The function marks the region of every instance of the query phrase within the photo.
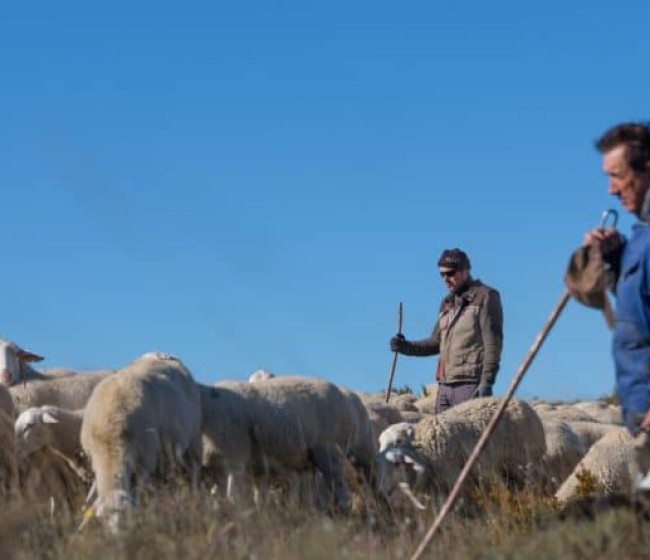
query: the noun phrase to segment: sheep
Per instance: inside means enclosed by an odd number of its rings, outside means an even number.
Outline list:
[[[0,338],[0,383],[9,388],[16,408],[19,412],[31,407],[49,404],[71,409],[82,408],[95,385],[104,378],[113,373],[113,370],[94,370],[78,374],[71,369],[54,369],[40,372],[31,367],[30,363],[42,361],[44,357],[24,350],[12,341]]]
[[[437,394],[431,395],[431,394],[420,398],[414,402],[414,405],[420,412],[428,414],[435,414],[436,410]]]
[[[571,421],[566,422],[570,427],[582,440],[587,450],[605,435],[620,428],[620,425],[599,423],[600,422],[586,421]]]
[[[540,472],[542,478],[541,485],[545,493],[553,493],[572,471],[587,452],[587,447],[578,434],[566,422],[543,421],[546,445],[546,453],[542,458]]]
[[[15,499],[19,497],[19,474],[16,456],[15,436],[13,427],[15,415],[15,411],[12,399],[6,387],[0,384],[0,487],[2,494],[0,497]]]
[[[81,425],[84,409],[72,410],[47,405],[40,407],[35,407],[25,410],[19,415],[14,424],[18,460],[21,461],[26,457],[47,446],[56,450],[66,459],[83,480],[89,480],[89,475],[80,440]]]
[[[596,493],[602,495],[617,493],[631,494],[633,483],[633,473],[630,466],[634,464],[634,440],[625,427],[617,427],[606,434],[594,444],[555,493],[555,497],[560,504],[565,504],[588,493]]]
[[[605,424],[623,425],[621,410],[619,406],[612,405],[602,401],[584,401],[575,403],[575,407],[587,413],[597,422]]]
[[[365,393],[359,393],[358,395],[367,410],[371,426],[373,442],[377,442],[382,431],[392,424],[404,421],[403,412],[399,410],[396,406],[391,405],[384,402],[383,398],[373,395]]]
[[[362,471],[367,482],[374,482],[375,448],[372,426],[368,412],[366,408],[358,394],[352,390],[340,386],[341,392],[347,397],[354,421],[354,428],[350,448],[348,452],[348,457],[354,466]]]
[[[9,390],[17,410],[21,412],[29,408],[47,405],[51,405],[70,410],[79,409],[84,407],[94,388],[97,384],[114,373],[114,370],[98,370],[91,372],[45,379],[37,379],[11,386]]]
[[[248,381],[252,383],[252,382],[256,382],[266,380],[274,377],[276,375],[267,370],[259,369],[252,373],[249,377]]]
[[[539,407],[535,409],[542,420],[549,420],[561,422],[595,422],[595,419],[585,411],[575,407],[576,406],[564,404],[550,409],[546,409]]]
[[[413,426],[415,432],[406,445],[390,445],[377,455],[378,487],[381,494],[388,497],[397,487],[408,487],[411,492],[432,492],[438,501],[448,493],[487,425],[499,407],[499,399],[489,397],[466,401],[438,415],[425,418]],[[488,443],[483,450],[472,473],[471,482],[476,484],[481,476],[493,479],[499,475],[504,476],[509,483],[521,483],[524,478],[526,465],[538,463],[546,451],[544,431],[541,420],[528,404],[518,399],[512,399],[508,404]]]
[[[6,339],[0,338],[0,383],[6,386],[10,386],[22,380],[29,379],[40,379],[45,377],[32,368],[28,363],[41,361],[45,358],[36,354],[24,350],[12,341]]]
[[[320,471],[323,478],[323,484],[332,497],[335,507],[346,510],[348,506],[348,487],[343,475],[343,464],[346,454],[354,450],[359,441],[359,428],[357,424],[360,413],[357,403],[331,383],[320,379],[296,377],[277,377],[262,382],[220,384],[213,386],[201,386],[204,441],[208,439],[210,449],[220,457],[227,480],[225,497],[234,502],[251,496],[249,479],[261,480],[269,476],[300,471]]]
[[[379,443],[379,452],[381,453],[392,447],[407,447],[411,448],[415,434],[415,428],[413,423],[407,422],[399,422],[401,423],[392,424],[381,433],[378,439]]]
[[[152,475],[159,474],[163,476],[170,473],[171,468],[186,459],[195,485],[201,458],[201,401],[198,387],[189,371],[178,358],[162,353],[148,353],[135,360],[112,376],[106,378],[95,387],[84,411],[81,432],[81,444],[90,462],[95,477],[97,497],[90,509],[97,517],[106,519],[111,529],[118,529],[135,503],[135,493]]]

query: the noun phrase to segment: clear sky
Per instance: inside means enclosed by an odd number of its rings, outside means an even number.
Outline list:
[[[397,303],[404,302],[404,335],[417,340],[430,334],[444,289],[435,264],[442,249],[459,245],[471,255],[473,275],[501,291],[505,314],[505,344],[496,393],[503,392],[564,290],[562,278],[569,255],[605,209],[619,204],[608,196],[593,140],[611,124],[649,118],[650,2],[558,1],[537,2],[139,2],[25,2],[4,6],[0,12],[0,161],[2,260],[0,335],[46,357],[40,367],[117,368],[144,352],[158,349],[181,356],[201,382],[246,378],[254,369],[319,376],[358,390],[375,391],[385,388],[391,359],[388,342],[396,327]],[[599,314],[570,302],[524,379],[518,395],[568,399],[596,397],[613,392],[608,330]],[[433,380],[436,358],[398,358],[395,385],[418,389]],[[621,211],[620,228],[627,233],[632,220]]]

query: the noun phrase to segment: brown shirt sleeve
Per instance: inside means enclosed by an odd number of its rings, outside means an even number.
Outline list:
[[[493,384],[499,369],[503,343],[503,311],[499,292],[488,287],[485,304],[482,306],[480,321],[483,341],[484,353],[483,369],[482,378]]]

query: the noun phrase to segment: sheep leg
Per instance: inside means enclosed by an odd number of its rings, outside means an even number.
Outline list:
[[[335,446],[329,445],[315,446],[311,451],[311,457],[316,467],[322,474],[324,485],[328,493],[333,495],[334,506],[341,511],[348,511],[349,507],[349,496],[347,484],[343,473],[341,453]]]

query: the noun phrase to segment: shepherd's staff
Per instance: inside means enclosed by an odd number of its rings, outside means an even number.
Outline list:
[[[398,351],[394,351],[393,354],[390,371],[388,384],[386,392],[385,402],[388,403],[389,402],[392,385],[397,361]],[[402,302],[399,302],[398,306],[398,310],[397,331],[398,335],[402,333],[402,319],[403,315],[402,310]]]
[[[486,427],[460,473],[450,493],[431,526],[410,560],[419,560],[446,516],[452,508],[469,473],[502,416],[510,400],[524,375],[559,316],[561,312],[571,298],[571,292],[566,288],[548,319],[531,346],[528,353],[516,373],[497,410]],[[617,217],[617,213],[613,210],[608,210],[603,213],[601,221],[601,228],[604,228],[609,216],[613,216],[615,228]]]

